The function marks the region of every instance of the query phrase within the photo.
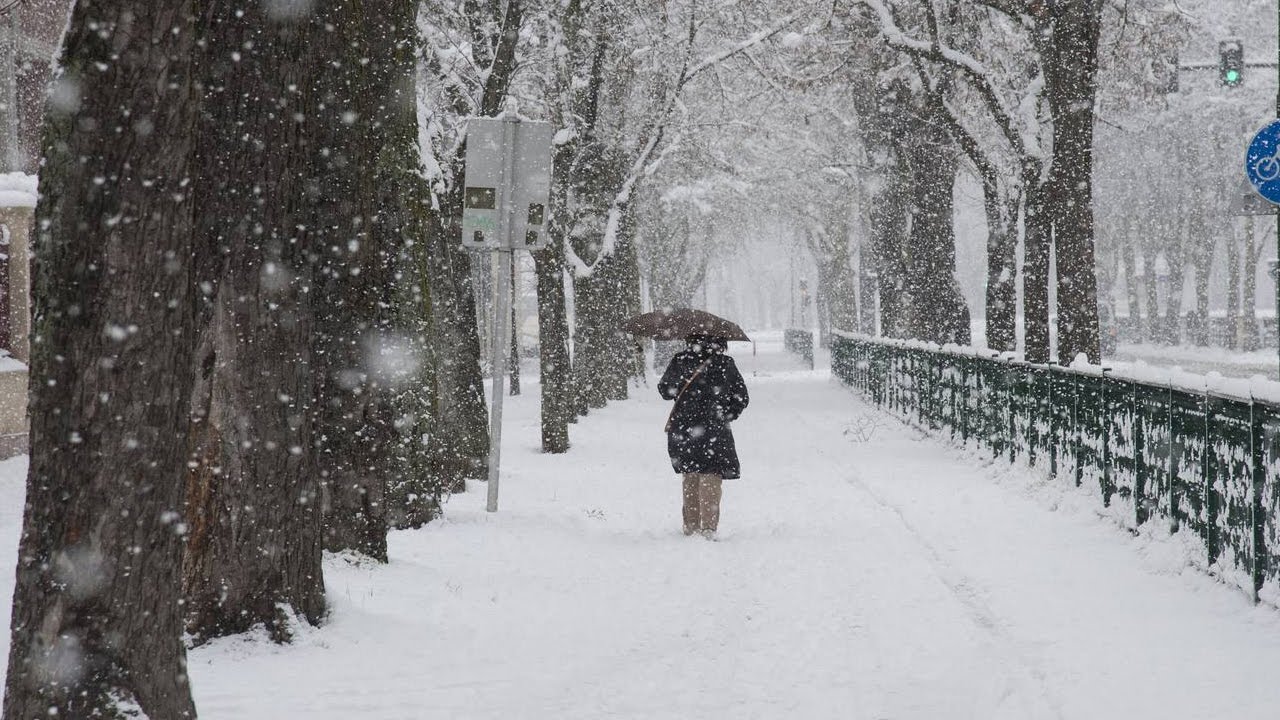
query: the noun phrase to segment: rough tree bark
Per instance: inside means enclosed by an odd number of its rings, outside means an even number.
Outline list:
[[[1149,245],[1142,250],[1142,283],[1143,299],[1147,304],[1146,313],[1143,317],[1143,339],[1155,343],[1160,337],[1160,287],[1156,282],[1156,248]]]
[[[1242,339],[1243,349],[1253,351],[1258,349],[1260,341],[1256,310],[1257,296],[1257,275],[1259,256],[1267,244],[1265,240],[1267,233],[1263,231],[1261,239],[1257,234],[1255,225],[1254,231],[1248,234],[1243,272],[1243,293],[1241,306],[1242,314]]]
[[[888,337],[907,337],[906,319],[907,313],[904,289],[906,274],[902,239],[906,234],[908,225],[906,203],[908,185],[905,170],[899,162],[884,168],[883,172],[888,176],[883,188],[873,201],[871,213],[871,228],[877,274],[876,284],[880,298],[881,332]]]
[[[1038,176],[1024,176],[1024,205],[1023,314],[1024,320],[1024,356],[1027,361],[1046,364],[1050,358],[1049,311],[1049,275],[1052,226],[1047,207],[1047,196],[1050,191],[1042,179]]]
[[[593,274],[575,279],[575,331],[574,386],[577,392],[577,414],[604,407],[609,401],[627,399],[629,379],[642,371],[642,357],[637,361],[636,342],[618,328],[628,317],[639,311],[639,275],[629,219],[621,225],[613,254],[597,260],[599,237],[590,245],[580,244],[578,256],[596,263]]]
[[[122,708],[134,706],[151,718],[194,718],[182,636],[181,588],[183,479],[186,473],[195,346],[196,266],[204,262],[209,249],[196,245],[190,189],[198,96],[193,73],[195,4],[187,0],[80,0],[73,11],[60,62],[64,81],[79,92],[74,103],[52,102],[46,126],[34,265],[35,328],[31,365],[31,457],[18,562],[3,715],[4,719],[122,717]]]
[[[1189,333],[1192,343],[1203,346],[1210,344],[1209,298],[1211,273],[1214,256],[1220,239],[1218,223],[1209,223],[1203,208],[1199,208],[1196,225],[1198,231],[1190,252],[1190,258],[1195,274],[1194,286],[1195,290],[1195,311],[1194,323],[1189,322]]]
[[[998,351],[1016,351],[1017,289],[1018,273],[1016,256],[1018,237],[1016,222],[1018,200],[1006,204],[995,178],[984,176],[982,180],[984,192],[984,207],[988,226],[987,277],[985,301],[986,323],[986,340],[988,348]]]
[[[563,453],[569,450],[568,424],[571,416],[569,404],[570,395],[569,380],[571,375],[568,322],[566,308],[565,286],[564,236],[561,227],[554,223],[549,233],[549,242],[546,248],[534,254],[537,283],[539,339],[539,355],[541,374],[541,438],[543,451],[549,453]]]
[[[958,151],[935,113],[927,112],[917,120],[915,132],[900,143],[899,151],[907,160],[911,177],[911,225],[907,238],[906,289],[909,300],[908,334],[912,338],[929,341],[967,344],[970,340],[969,315],[954,275],[956,265],[953,202],[953,189],[958,166]]]
[[[1102,5],[1098,0],[1059,0],[1043,12],[1049,34],[1042,50],[1046,95],[1053,119],[1053,157],[1052,168],[1053,202],[1052,219],[1057,275],[1058,359],[1066,365],[1081,353],[1094,363],[1100,362],[1099,328],[1092,191],[1094,118]]]
[[[627,318],[639,313],[641,287],[638,255],[635,238],[634,204],[626,208],[619,230],[614,260],[606,287],[608,300],[606,317],[602,318],[609,355],[604,369],[607,380],[607,395],[609,400],[619,401],[628,399],[630,380],[644,375],[644,351],[640,342],[620,329]]]
[[[447,197],[441,199],[443,215],[432,213],[435,229],[428,234],[427,265],[424,282],[431,290],[432,362],[434,368],[437,401],[429,452],[432,459],[432,473],[445,481],[450,492],[465,491],[465,480],[487,477],[489,438],[488,415],[480,363],[481,353],[469,255],[461,246],[461,230],[448,213],[451,206]]]
[[[558,101],[552,104],[553,117],[559,127],[575,129],[570,138],[555,147],[550,200],[551,211],[547,247],[533,254],[537,281],[542,449],[548,453],[568,452],[570,441],[568,426],[574,419],[570,333],[567,309],[565,252],[574,221],[568,204],[573,185],[573,171],[579,147],[580,133],[584,128],[589,132],[597,116],[599,88],[601,84],[605,42],[598,42],[590,48],[591,36],[583,31],[586,10],[580,2],[574,0],[566,5],[560,19],[560,41],[569,51],[558,55],[553,89]],[[574,80],[588,48],[592,50],[591,74],[587,89],[579,97]]]
[[[1241,284],[1240,260],[1241,252],[1240,237],[1233,226],[1229,242],[1226,249],[1227,286],[1226,309],[1226,346],[1233,349],[1239,349],[1240,296]],[[1245,217],[1245,225],[1244,234],[1246,238],[1252,233],[1253,217]]]
[[[1166,300],[1166,310],[1162,324],[1161,342],[1171,345],[1177,345],[1181,339],[1181,328],[1183,288],[1185,282],[1186,256],[1186,229],[1188,224],[1185,220],[1176,224],[1182,229],[1175,227],[1175,242],[1165,249],[1169,267],[1168,296]]]
[[[403,416],[401,385],[413,374],[403,363],[405,349],[415,345],[399,335],[401,319],[397,306],[408,271],[404,264],[413,237],[406,235],[403,151],[403,116],[416,102],[412,81],[417,5],[410,0],[330,0],[320,18],[331,34],[328,41],[343,54],[320,82],[322,149],[328,161],[318,188],[332,237],[315,268],[316,317],[317,437],[326,512],[325,546],[332,550],[354,550],[385,561],[389,517],[387,489],[406,474],[405,450],[397,423]]]
[[[190,531],[184,563],[184,584],[189,630],[197,640],[241,632],[261,622],[279,639],[286,639],[292,613],[316,624],[325,608],[321,562],[319,489],[311,423],[312,389],[310,262],[318,244],[306,196],[318,161],[308,122],[318,116],[307,106],[311,86],[324,60],[308,16],[271,16],[260,6],[213,2],[201,17],[203,95],[195,182],[196,226],[202,242],[214,246],[224,260],[210,285],[217,288],[204,321],[193,410],[198,421],[192,432],[196,461],[188,477],[186,519]]]
[[[873,255],[869,248],[860,248],[858,256],[859,269],[858,274],[858,331],[867,335],[874,335],[876,331],[876,286],[877,280],[873,276],[874,272]]]
[[[1127,326],[1137,330],[1141,335],[1141,305],[1136,270],[1136,263],[1134,251],[1134,243],[1128,234],[1120,251],[1120,261],[1126,285],[1126,306],[1128,314],[1128,322]]]
[[[828,322],[838,330],[856,330],[858,322],[858,300],[853,281],[854,274],[847,232],[847,225],[840,223],[828,228],[815,229],[806,234],[806,242],[817,266],[818,274],[815,302],[818,314],[820,335]]]

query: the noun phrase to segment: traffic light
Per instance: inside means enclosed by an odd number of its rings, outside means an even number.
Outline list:
[[[1243,83],[1245,66],[1242,40],[1224,40],[1219,43],[1220,57],[1219,67],[1221,84],[1227,87],[1237,87]]]

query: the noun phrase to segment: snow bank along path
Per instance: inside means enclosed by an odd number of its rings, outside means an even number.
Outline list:
[[[1187,568],[1173,543],[1133,538],[1092,513],[1093,500],[1034,476],[984,464],[866,407],[823,373],[801,370],[776,345],[761,345],[759,357],[734,346],[754,399],[736,429],[745,477],[726,484],[720,543],[680,535],[678,482],[666,462],[662,429],[667,407],[651,388],[579,421],[570,455],[548,457],[537,452],[536,385],[510,406],[501,513],[485,514],[482,487],[452,499],[442,522],[391,537],[391,564],[379,567],[330,558],[326,567],[332,616],[325,628],[302,629],[294,645],[280,647],[254,635],[225,639],[190,653],[194,689],[202,717],[210,720],[398,718],[834,718],[860,720],[1221,719],[1280,717],[1280,615]],[[0,465],[0,603],[11,594],[24,463]]]

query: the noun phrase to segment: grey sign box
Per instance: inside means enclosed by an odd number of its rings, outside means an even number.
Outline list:
[[[463,218],[463,244],[468,247],[489,249],[510,248],[539,249],[545,245],[544,224],[537,221],[545,221],[552,171],[552,143],[555,130],[550,123],[492,118],[473,118],[467,122],[466,182]],[[510,222],[510,228],[504,228],[504,215]]]

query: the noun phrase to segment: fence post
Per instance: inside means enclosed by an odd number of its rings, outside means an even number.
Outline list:
[[[882,348],[873,348],[872,352],[873,366],[877,371],[873,380],[876,390],[875,390],[877,405],[882,408],[886,402],[886,388],[890,381],[889,374],[892,370],[890,366],[884,362],[883,358],[885,354]]]
[[[1039,406],[1036,390],[1037,378],[1037,366],[1028,363],[1025,367],[1025,391],[1023,395],[1023,407],[1026,411],[1025,415],[1026,427],[1025,442],[1027,446],[1028,465],[1035,468],[1038,458],[1038,427],[1036,421],[1036,417]]]
[[[987,365],[988,370],[986,386],[990,395],[987,399],[985,416],[986,424],[983,431],[988,439],[989,446],[993,454],[993,461],[999,458],[1003,451],[1000,439],[1000,435],[1002,431],[1001,410],[1006,404],[1000,401],[999,395],[1002,390],[1003,365],[1000,361],[1000,355],[997,353],[992,355],[992,363]]]
[[[1266,468],[1264,446],[1265,441],[1262,414],[1258,404],[1251,396],[1250,403],[1251,499],[1252,556],[1251,560],[1252,598],[1256,604],[1265,579],[1267,552],[1265,531],[1266,523],[1263,500],[1266,478]]]
[[[1102,372],[1101,399],[1101,409],[1099,416],[1102,427],[1102,435],[1101,439],[1102,449],[1102,476],[1101,487],[1104,507],[1109,507],[1113,492],[1112,462],[1113,458],[1111,441],[1112,418],[1109,390],[1110,382],[1109,375],[1111,368],[1104,368]]]
[[[1167,385],[1166,398],[1167,405],[1166,410],[1166,499],[1168,516],[1171,532],[1175,532],[1177,528],[1177,521],[1176,474],[1178,470],[1177,466],[1175,448],[1174,405],[1172,381],[1168,381]]]
[[[1144,418],[1141,401],[1139,395],[1141,386],[1139,382],[1131,383],[1132,391],[1133,434],[1134,442],[1134,488],[1133,492],[1134,510],[1134,518],[1137,525],[1141,525],[1147,520],[1147,511],[1145,505],[1145,498],[1148,470],[1145,457],[1146,437]]]
[[[1074,482],[1076,487],[1081,487],[1083,478],[1083,461],[1084,433],[1080,417],[1080,405],[1084,375],[1075,373],[1072,377],[1072,385],[1073,391],[1071,421],[1073,442],[1072,449],[1072,455],[1074,466]]]
[[[934,430],[939,430],[942,424],[943,384],[942,362],[937,351],[926,354],[929,360],[931,386],[929,396],[929,404],[930,410],[929,429]]]
[[[1018,436],[1016,424],[1017,406],[1020,401],[1018,391],[1018,380],[1015,370],[1015,366],[1010,360],[1005,367],[1005,376],[1008,401],[1008,411],[1006,444],[1009,449],[1010,464],[1016,463],[1017,453],[1017,440]]]
[[[1218,507],[1216,495],[1213,489],[1214,479],[1217,471],[1213,443],[1214,401],[1206,393],[1202,396],[1205,409],[1204,438],[1204,451],[1202,463],[1202,481],[1203,503],[1205,515],[1205,540],[1208,565],[1211,566],[1216,563],[1220,553],[1219,535],[1217,527]]]
[[[1047,381],[1047,395],[1046,406],[1048,413],[1048,432],[1046,446],[1049,456],[1049,472],[1050,478],[1057,478],[1059,461],[1058,438],[1061,431],[1056,395],[1054,391],[1057,372],[1057,365],[1056,361],[1050,361],[1044,372],[1044,376]]]

